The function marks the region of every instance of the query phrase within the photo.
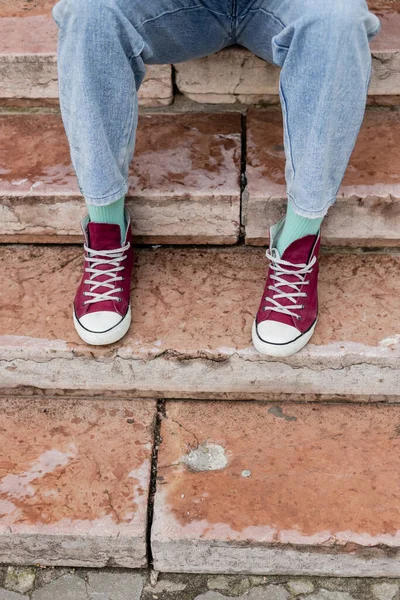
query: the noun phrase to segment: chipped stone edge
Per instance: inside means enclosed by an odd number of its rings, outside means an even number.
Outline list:
[[[86,347],[64,342],[14,336],[0,336],[0,371],[3,390],[27,387],[45,390],[92,390],[110,392],[118,389],[155,397],[213,397],[217,394],[230,395],[263,394],[268,397],[278,394],[315,395],[375,398],[379,400],[400,398],[400,335],[395,334],[374,347],[348,342],[317,346],[310,344],[300,353],[287,359],[277,360],[259,355],[253,347],[238,350],[233,348],[200,349],[192,353],[165,348],[155,342],[153,347],[143,347],[139,343],[97,351],[92,357]]]
[[[266,575],[362,577],[400,577],[400,551],[392,549],[386,551],[381,548],[372,548],[357,550],[351,552],[321,548],[298,548],[287,545],[280,547],[249,542],[238,544],[213,540],[207,541],[167,540],[161,541],[152,537],[152,550],[155,569],[162,572],[201,573],[218,574],[243,574]]]
[[[0,563],[8,563],[16,565],[70,566],[75,567],[110,567],[141,568],[147,566],[146,535],[136,536],[101,536],[79,535],[49,535],[45,533],[41,534],[13,534],[10,527],[10,533],[0,534]]]

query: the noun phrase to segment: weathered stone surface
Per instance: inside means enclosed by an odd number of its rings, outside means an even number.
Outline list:
[[[0,8],[0,29],[2,33],[0,40],[0,98],[58,98],[58,82],[56,60],[57,34],[57,28],[51,16],[50,11],[56,0],[39,0],[32,5],[22,0],[12,1],[4,0]],[[173,98],[172,75],[171,65],[147,65],[146,76],[139,92],[139,101],[142,106],[159,106],[171,104]]]
[[[88,600],[86,581],[79,577],[74,575],[65,575],[36,591],[32,595],[32,600],[53,600],[57,599],[68,600]]]
[[[335,205],[330,209],[322,227],[323,243],[327,245],[376,246],[398,245],[400,240],[400,157],[397,149],[400,136],[400,113],[368,111]],[[278,220],[284,213],[286,202],[286,189],[284,173],[285,162],[281,113],[275,110],[250,110],[247,116],[247,189],[244,195],[243,220],[248,244],[267,244],[270,225]]]
[[[35,579],[35,572],[33,568],[29,567],[14,567],[10,566],[7,570],[4,586],[8,589],[18,592],[22,594],[30,591],[34,585]]]
[[[241,47],[233,47],[222,51],[214,55],[188,62],[174,65],[176,74],[176,83],[179,90],[189,98],[198,102],[213,103],[232,103],[237,102],[253,104],[263,100],[267,100],[272,95],[277,100],[276,96],[278,92],[279,69],[263,60]]]
[[[400,468],[399,407],[378,405],[322,405],[286,404],[282,412],[275,411],[277,405],[238,403],[197,402],[187,403],[167,402],[166,415],[161,424],[161,443],[158,456],[158,486],[156,491],[152,532],[152,546],[155,568],[164,571],[356,576],[399,575],[400,517],[399,513],[400,485],[397,474]],[[184,459],[191,450],[202,444],[222,445],[228,458],[227,467],[217,471],[192,471]],[[348,592],[318,591],[312,599],[351,600]],[[252,470],[249,478],[240,476],[244,469]]]
[[[238,239],[240,215],[240,115],[230,114],[175,115],[173,121],[169,115],[144,115],[140,117],[135,156],[132,165],[129,182],[128,207],[132,214],[134,235],[137,242],[168,243],[235,243]],[[1,168],[0,193],[2,200],[0,208],[0,241],[12,240],[25,242],[40,241],[76,241],[80,239],[80,218],[87,212],[79,192],[69,155],[69,150],[60,115],[16,114],[0,116],[0,160]]]
[[[120,344],[103,348],[87,347],[79,339],[72,325],[71,309],[76,287],[81,275],[82,251],[77,247],[3,246],[0,250],[0,278],[2,285],[0,320],[0,387],[28,393],[26,388],[63,391],[83,390],[154,397],[275,398],[295,397],[301,399],[399,399],[400,381],[400,303],[400,255],[323,255],[321,259],[319,323],[310,344],[298,354],[286,359],[278,360],[259,355],[251,345],[251,326],[262,293],[267,264],[261,249],[242,248],[222,249],[151,249],[137,251],[132,294],[133,322],[129,333]]]
[[[290,600],[290,595],[283,586],[273,585],[269,585],[264,587],[256,587],[242,595],[236,597],[240,600]],[[217,592],[209,591],[196,597],[194,600],[227,600],[232,597],[231,595],[227,596]]]
[[[354,600],[350,594],[346,592],[329,591],[327,590],[321,589],[319,592],[308,597],[308,600]]]
[[[278,91],[279,69],[256,57],[244,48],[232,47],[220,52],[213,56],[175,65],[177,85],[181,93],[198,102],[215,103],[246,103],[250,104],[265,103],[270,104],[278,101]],[[398,34],[400,26],[400,11],[398,2],[373,0],[368,4],[381,19],[382,29],[371,45],[373,64],[371,83],[369,91],[370,95],[389,95],[400,94],[400,40]]]
[[[392,583],[385,582],[381,583],[372,584],[371,589],[373,596],[377,600],[393,600],[395,597],[399,589],[399,585],[396,583]]]
[[[15,592],[4,589],[0,589],[0,600],[23,600],[23,598],[29,598],[26,596],[21,596],[21,594],[15,593]]]
[[[103,566],[107,563],[117,566],[138,567],[146,565],[146,549],[145,545],[148,490],[152,441],[152,423],[156,406],[150,401],[138,401],[133,404],[127,401],[112,401],[106,402],[38,399],[33,402],[29,399],[2,398],[0,405],[0,562],[53,565],[90,566]],[[42,590],[53,588],[61,583],[52,582]],[[38,598],[56,598],[56,594]]]
[[[131,573],[106,573],[91,571],[88,576],[88,600],[140,600],[144,583],[144,575]]]
[[[313,582],[302,579],[298,579],[296,580],[292,580],[288,582],[288,587],[290,592],[295,596],[309,594],[314,591],[314,587]]]

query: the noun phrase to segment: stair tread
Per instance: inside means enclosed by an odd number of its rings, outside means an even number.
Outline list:
[[[399,482],[400,457],[399,406],[268,404],[198,402],[189,403],[168,402],[160,433],[162,441],[158,456],[158,485],[155,500],[152,533],[152,548],[155,568],[162,571],[295,574],[302,575],[375,576],[400,574],[398,556],[384,551],[400,547]]]
[[[142,239],[148,237],[180,240],[183,236],[190,241],[203,242],[209,238],[211,242],[221,238],[223,242],[237,242],[240,217],[240,171],[241,125],[239,113],[222,114],[178,114],[172,121],[169,115],[140,115],[135,155],[131,166],[128,195],[131,199],[134,221],[134,234]],[[79,220],[85,212],[70,159],[68,144],[60,116],[55,114],[9,114],[0,116],[0,162],[3,172],[0,183],[0,196],[4,197],[7,213],[0,228],[0,236],[27,234],[42,236],[80,235]]]
[[[326,254],[321,257],[320,319],[310,344],[300,354],[280,360],[263,357],[254,350],[251,343],[251,324],[257,309],[266,271],[266,261],[261,250],[245,248],[196,250],[192,249],[138,249],[133,283],[132,302],[133,323],[129,333],[120,343],[108,348],[88,347],[80,342],[73,328],[71,317],[73,297],[80,275],[82,257],[80,247],[2,246],[1,251],[0,277],[3,284],[0,320],[0,351],[2,370],[2,387],[21,389],[25,387],[54,390],[123,391],[156,397],[230,397],[234,398],[273,397],[295,393],[300,396],[377,397],[394,397],[398,394],[400,342],[399,331],[400,255],[348,254]]]
[[[324,243],[339,242],[372,246],[399,241],[400,230],[398,224],[400,216],[400,157],[397,149],[400,136],[400,112],[368,110],[366,114],[339,193],[336,205],[330,209],[324,222],[322,232]],[[267,243],[268,227],[283,213],[286,200],[285,167],[285,156],[283,146],[282,116],[279,110],[248,110],[247,121],[247,162],[246,173],[248,198],[243,215],[246,225],[246,235],[248,242]]]
[[[0,54],[39,53],[56,53],[57,28],[51,17],[50,10],[57,1],[37,0],[31,8],[23,1],[6,0],[0,9],[1,29],[9,34],[0,37]],[[373,51],[384,52],[391,52],[400,50],[400,40],[398,33],[400,22],[400,9],[398,3],[385,0],[370,0],[368,3],[371,10],[377,14],[381,20],[382,24],[381,32],[372,42],[371,46]]]
[[[197,114],[175,114],[173,120],[167,115],[140,115],[135,157],[131,167],[128,207],[133,216],[134,234],[138,242],[155,243],[234,243],[238,240],[240,217],[240,164],[241,128],[240,117],[237,113]],[[0,195],[3,199],[3,213],[0,225],[0,241],[76,241],[80,236],[79,220],[85,212],[69,157],[68,145],[59,115],[29,114],[0,115],[0,162],[4,172],[0,181]],[[367,113],[336,204],[329,212],[323,226],[323,240],[326,245],[390,246],[400,244],[400,231],[397,224],[400,217],[400,169],[397,141],[400,134],[400,117],[398,112],[372,110]],[[285,204],[284,159],[281,115],[277,110],[249,110],[247,121],[247,199],[243,206],[243,219],[247,244],[267,244],[269,226],[283,214]]]
[[[0,399],[0,446],[1,450],[0,471],[0,561],[16,564],[34,564],[84,566],[103,566],[142,567],[146,565],[147,504],[150,475],[152,444],[152,427],[156,409],[155,402],[137,400],[134,406],[127,400],[111,400],[107,402],[84,399],[74,400],[12,398],[4,398]]]

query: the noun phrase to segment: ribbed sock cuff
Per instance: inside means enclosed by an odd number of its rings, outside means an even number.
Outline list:
[[[87,206],[90,222],[100,223],[115,224],[120,225],[122,241],[125,237],[126,231],[125,212],[125,208],[124,196],[122,198],[110,204],[102,206],[99,206],[87,203]]]
[[[290,202],[288,202],[287,211],[284,225],[277,241],[277,250],[281,256],[287,247],[296,240],[308,235],[316,235],[319,231],[323,218],[309,218],[301,216],[294,212],[293,208]]]

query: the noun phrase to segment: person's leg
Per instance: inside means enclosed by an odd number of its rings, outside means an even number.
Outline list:
[[[259,56],[282,67],[280,79],[280,94],[284,120],[287,194],[290,205],[287,216],[272,229],[270,249],[271,268],[253,331],[253,339],[259,350],[268,354],[289,355],[303,347],[313,333],[317,318],[317,267],[320,223],[329,208],[334,202],[363,119],[371,67],[369,40],[379,31],[379,19],[369,12],[365,0],[256,0],[251,3],[238,0],[242,11],[238,13],[237,28],[237,40]]]
[[[145,74],[145,63],[172,63],[205,56],[218,50],[228,44],[231,33],[230,15],[224,13],[216,0],[207,0],[200,3],[193,0],[153,0],[147,3],[140,0],[60,0],[53,10],[53,16],[59,27],[58,64],[61,111],[71,151],[71,156],[81,191],[89,207],[89,218],[83,224],[86,242],[85,272],[75,300],[74,321],[79,334],[87,343],[102,344],[114,342],[125,334],[130,324],[129,295],[129,283],[132,260],[130,244],[130,227],[125,233],[123,199],[127,191],[128,169],[133,154],[138,114],[137,92]]]

